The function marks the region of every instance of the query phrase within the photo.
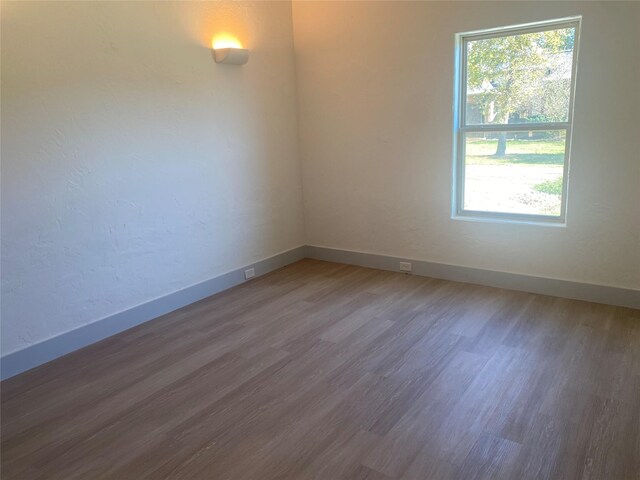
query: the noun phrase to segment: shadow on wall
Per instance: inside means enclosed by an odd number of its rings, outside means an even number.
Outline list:
[[[97,2],[29,5],[17,2],[2,6],[2,162],[2,355],[302,244],[301,193],[296,134],[297,130],[290,5],[246,2],[176,3]],[[243,42],[264,41],[246,66],[216,65],[211,54],[211,39],[224,28],[235,32]]]

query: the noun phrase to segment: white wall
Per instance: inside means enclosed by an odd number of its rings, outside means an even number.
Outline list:
[[[640,288],[640,151],[637,147],[640,104],[639,3],[425,2],[293,2],[297,67],[293,57],[291,5],[287,2],[42,2],[2,2],[2,351],[3,355],[304,243],[636,289]],[[457,221],[450,218],[453,40],[455,32],[575,15],[584,14],[578,80],[567,228],[558,228]],[[212,36],[224,30],[235,33],[252,52],[250,62],[241,68],[214,64],[209,47]],[[301,145],[306,240],[303,227],[298,137]],[[296,67],[299,111],[296,106]]]
[[[165,2],[2,2],[2,355],[7,354],[77,327],[304,243],[302,205],[296,133],[295,77],[290,3]],[[235,33],[252,52],[249,63],[241,68],[214,64],[209,44],[213,35],[224,30]]]
[[[308,244],[634,289],[640,289],[640,149],[638,145],[640,113],[640,4],[607,2],[294,2],[293,12],[299,99],[300,146],[303,169],[306,239]],[[454,33],[563,17],[582,13],[583,17],[566,228],[474,222],[451,219],[452,110],[454,50]]]

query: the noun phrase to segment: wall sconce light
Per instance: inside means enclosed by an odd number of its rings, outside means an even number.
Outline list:
[[[240,43],[235,37],[225,33],[221,33],[212,41],[213,51],[213,57],[216,63],[230,64],[237,65],[242,65],[247,63],[249,56],[249,50],[242,48]]]
[[[213,48],[213,56],[216,63],[239,65],[246,64],[249,58],[249,50],[241,48],[228,47],[226,48]]]

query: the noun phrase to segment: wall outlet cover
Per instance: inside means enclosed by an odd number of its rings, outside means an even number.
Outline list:
[[[401,272],[412,272],[412,264],[409,262],[400,262],[399,266]]]
[[[255,277],[255,268],[245,269],[244,274],[245,280]]]

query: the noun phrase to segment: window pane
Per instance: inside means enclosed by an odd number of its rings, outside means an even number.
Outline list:
[[[561,212],[561,201],[566,140],[566,130],[552,131],[472,133],[465,134],[465,149],[464,210],[559,216]]]
[[[568,121],[575,27],[470,41],[466,42],[467,48],[466,124],[494,124]]]

